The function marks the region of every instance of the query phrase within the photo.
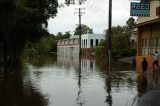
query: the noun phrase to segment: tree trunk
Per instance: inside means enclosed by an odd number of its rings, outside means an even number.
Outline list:
[[[4,66],[4,74],[7,74],[7,69],[8,65],[7,60],[7,33],[4,37],[3,43],[4,47],[3,50],[4,50],[3,54],[4,52],[3,56]]]

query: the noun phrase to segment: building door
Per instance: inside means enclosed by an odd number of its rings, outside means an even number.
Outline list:
[[[93,48],[93,39],[90,39],[90,48]]]

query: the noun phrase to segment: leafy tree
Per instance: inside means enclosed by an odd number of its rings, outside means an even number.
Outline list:
[[[62,32],[58,32],[57,35],[57,40],[62,39],[64,38],[61,36],[63,36]]]
[[[19,58],[24,48],[27,41],[35,42],[35,41],[48,34],[47,29],[47,20],[51,17],[55,17],[57,12],[58,3],[57,0],[1,0],[0,3],[0,29],[1,27],[0,36],[0,47],[3,49],[2,52],[4,63],[4,68],[6,72],[8,64],[7,62],[8,58]]]
[[[71,34],[70,35],[70,31],[66,32],[65,33],[63,36],[64,39],[70,38]]]
[[[93,32],[92,28],[91,30],[87,25],[82,24],[81,27],[81,34],[92,34]],[[79,26],[75,29],[74,33],[75,31],[74,35],[79,35],[80,33],[80,26]]]
[[[126,23],[126,24],[129,29],[133,29],[133,26],[137,25],[136,24],[135,19],[132,17],[128,19]]]
[[[133,28],[134,25],[136,24],[134,18],[130,18],[126,21],[126,25],[122,26],[118,26],[120,25],[112,27],[112,43],[111,41],[112,45],[112,53],[114,56],[115,57],[127,56],[131,54],[130,52],[133,51],[130,47],[130,36],[132,32]],[[106,35],[106,43],[102,46],[105,46],[105,48],[108,48],[106,47],[108,45],[107,41],[108,43],[108,35],[107,37]],[[106,34],[107,35],[107,30],[108,31],[107,29]],[[105,54],[107,54],[106,52]],[[133,53],[132,54],[133,56]]]
[[[69,38],[71,36],[70,31],[68,31],[63,34],[62,32],[58,32],[56,36],[55,37],[56,40],[65,39]]]

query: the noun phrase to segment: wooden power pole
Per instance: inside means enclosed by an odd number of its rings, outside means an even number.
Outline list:
[[[109,0],[109,14],[108,27],[108,34],[107,32],[108,40],[108,70],[110,73],[111,69],[111,48],[112,50],[111,43],[111,39],[112,31],[111,33],[112,19],[112,0]]]

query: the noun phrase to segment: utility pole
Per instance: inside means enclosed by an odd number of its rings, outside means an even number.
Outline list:
[[[82,9],[84,9],[79,7],[78,10],[79,11],[74,13],[78,13],[79,19],[79,58],[81,59],[82,52],[81,49],[81,38],[82,32],[81,21],[81,17],[84,12],[81,12]],[[79,0],[79,5],[83,5],[81,4],[85,1],[83,0]]]
[[[82,16],[81,12],[81,8],[79,8],[79,31],[80,29],[79,36],[79,58],[81,61],[81,34],[82,36],[81,29],[81,16]],[[82,3],[81,0],[79,0],[79,5],[83,4]]]
[[[109,71],[108,69],[109,73],[111,70],[111,48],[112,50],[111,45],[111,36],[112,32],[111,32],[112,18],[112,0],[109,0],[109,14],[108,27],[108,67]]]

